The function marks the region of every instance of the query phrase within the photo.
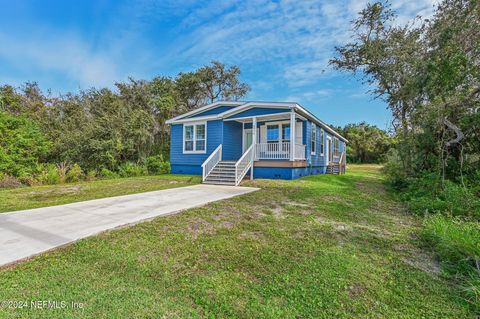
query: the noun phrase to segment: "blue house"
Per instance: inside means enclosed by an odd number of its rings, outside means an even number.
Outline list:
[[[176,117],[167,121],[171,126],[171,140],[170,157],[172,174],[191,174],[202,175],[203,183],[237,185],[248,174],[250,178],[293,179],[308,175],[330,173],[344,173],[346,164],[346,144],[347,140],[298,103],[221,101],[213,103]]]

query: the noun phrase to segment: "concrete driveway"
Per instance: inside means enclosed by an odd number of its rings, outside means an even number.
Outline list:
[[[138,222],[160,216],[175,213],[190,208],[204,205],[211,202],[244,194],[258,190],[257,188],[210,185],[201,184],[192,186],[94,200],[56,206],[6,213],[0,213],[0,267],[40,253],[113,228]]]

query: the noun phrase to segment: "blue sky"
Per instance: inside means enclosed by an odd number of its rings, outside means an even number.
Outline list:
[[[41,0],[24,0],[20,1],[0,0],[0,83],[18,86],[27,81],[37,81],[43,89],[50,89],[55,94],[93,87],[113,87],[114,81],[123,81],[130,77],[148,79],[158,75],[175,76],[178,72],[193,70],[215,59],[225,63],[239,65],[242,70],[242,79],[253,87],[246,100],[283,101],[299,102],[325,121],[337,125],[353,122],[366,121],[384,128],[389,127],[390,115],[385,104],[365,92],[369,89],[351,75],[337,72],[327,66],[335,45],[340,45],[349,39],[349,22],[365,4],[365,0],[316,1],[224,0],[199,1],[185,0],[142,1],[104,0],[63,1]],[[431,16],[435,0],[398,0],[391,3],[398,13],[400,21],[404,22],[418,14],[426,17]]]

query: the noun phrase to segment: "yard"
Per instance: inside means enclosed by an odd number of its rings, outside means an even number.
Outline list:
[[[74,244],[0,271],[0,317],[37,318],[71,317],[80,318],[174,318],[197,317],[284,318],[350,318],[354,317],[397,318],[476,318],[475,313],[460,296],[457,287],[443,277],[433,255],[422,246],[417,236],[421,220],[406,213],[403,208],[386,193],[378,166],[351,166],[346,176],[319,175],[292,181],[255,180],[244,184],[262,187],[261,191],[215,203],[178,214],[106,233]],[[29,197],[30,188],[0,193],[1,211],[42,206],[92,198],[99,195],[96,190],[79,195]],[[138,180],[115,180],[115,188],[107,182],[100,188],[105,196],[156,189],[173,186],[165,176],[160,186],[148,178],[145,186]],[[32,309],[30,301],[66,301],[65,309]],[[30,305],[23,309],[11,309],[1,301],[27,301]],[[199,182],[186,177],[184,183]],[[62,192],[65,187],[59,186],[54,192]],[[72,302],[83,307],[74,309]]]

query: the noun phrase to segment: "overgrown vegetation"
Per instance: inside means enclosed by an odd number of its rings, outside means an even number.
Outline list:
[[[228,67],[214,60],[211,64],[194,71],[179,74],[175,78],[157,77],[149,81],[131,79],[125,83],[116,83],[116,90],[106,88],[85,90],[77,94],[71,93],[56,97],[43,93],[36,83],[28,83],[18,89],[8,85],[0,86],[0,186],[14,186],[20,183],[29,185],[50,184],[88,180],[98,177],[124,177],[169,173],[169,127],[164,123],[167,119],[220,99],[237,100],[245,95],[250,88],[239,80],[240,70],[237,66]]]
[[[426,215],[425,228],[426,236],[442,261],[449,266],[449,274],[463,279],[469,296],[477,294],[469,299],[478,305],[478,296],[480,277],[480,267],[472,261],[478,258],[479,245],[478,234],[480,215],[480,7],[478,0],[444,0],[438,6],[432,19],[424,20],[420,17],[404,26],[398,22],[388,2],[379,2],[368,5],[353,23],[353,41],[337,49],[338,56],[330,61],[338,69],[353,72],[361,72],[366,82],[374,87],[374,93],[387,102],[393,114],[396,139],[395,147],[389,152],[385,170],[389,182],[413,212]],[[443,215],[430,217],[432,213]]]
[[[26,262],[0,271],[0,300],[59,300],[83,302],[83,309],[0,309],[0,317],[37,318],[71,317],[78,318],[130,317],[147,318],[435,318],[476,318],[476,311],[458,294],[462,288],[440,274],[438,265],[429,251],[418,245],[417,235],[421,229],[421,218],[406,213],[401,205],[386,192],[378,166],[351,166],[347,175],[316,175],[293,181],[253,180],[245,185],[261,187],[259,191],[194,209],[127,228],[114,230],[36,257]],[[115,181],[122,184],[126,179]]]
[[[336,131],[338,132],[348,140],[347,147],[347,161],[350,163],[381,163],[385,162],[387,154],[394,144],[395,142],[395,138],[377,127],[364,122],[347,124],[343,127],[335,127]]]

